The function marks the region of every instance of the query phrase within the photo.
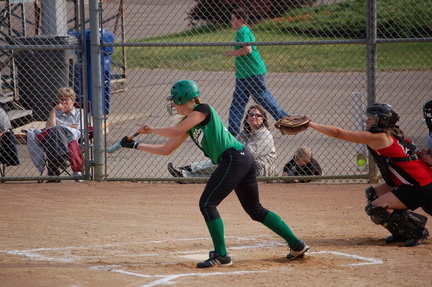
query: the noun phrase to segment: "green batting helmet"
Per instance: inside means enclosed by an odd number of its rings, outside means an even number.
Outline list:
[[[173,103],[177,105],[181,105],[185,103],[189,100],[200,96],[200,90],[196,82],[195,82],[191,80],[180,80],[173,84],[172,88],[171,89],[171,96],[167,97],[167,100],[172,101]]]

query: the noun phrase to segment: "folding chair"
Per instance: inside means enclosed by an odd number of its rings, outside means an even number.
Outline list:
[[[49,175],[49,158],[50,151],[46,147],[45,141],[47,137],[51,137],[54,133],[58,133],[54,137],[58,137],[62,132],[64,139],[66,151],[66,158],[62,159],[68,164],[62,166],[60,162],[56,166],[56,170],[58,166],[59,176],[65,173],[71,177],[71,173],[67,170],[70,166],[73,172],[82,172],[83,162],[81,149],[78,143],[78,140],[72,140],[70,141],[65,137],[68,132],[66,128],[59,126],[53,128],[47,129],[36,135],[36,138],[40,145],[44,147],[44,165],[41,171],[41,177],[43,174],[45,169],[47,170]],[[55,147],[47,147],[50,149]],[[58,175],[56,174],[50,174],[53,175]]]
[[[27,139],[29,151],[32,157],[32,160],[34,164],[39,171],[41,176],[43,177],[44,171],[48,169],[48,159],[46,155],[47,151],[43,148],[44,144],[45,137],[49,135],[52,131],[52,128],[39,130],[33,129],[26,130],[27,135]],[[84,145],[83,138],[84,138],[81,134],[81,138],[76,140],[72,140],[68,142],[67,147],[68,160],[71,168],[73,172],[82,172],[82,167],[84,166],[83,155],[83,151],[85,150],[80,147]],[[64,173],[70,176],[72,175],[68,170],[69,166],[60,167],[60,175]],[[82,103],[77,102],[73,104],[77,108],[81,108],[83,114],[84,110],[82,108]],[[89,129],[89,134],[88,138],[91,139],[92,137],[92,128],[89,124],[88,131]],[[62,129],[61,127],[57,127],[55,132],[59,133]],[[37,182],[41,183],[45,180],[40,180]],[[88,107],[88,111],[90,111],[90,104]],[[90,119],[89,122],[90,125]]]
[[[86,116],[87,120],[87,134],[85,135],[83,134],[78,142],[82,152],[83,158],[84,159],[86,159],[89,163],[92,159],[93,151],[93,138],[94,134],[93,129],[91,118],[92,111],[91,102],[87,100],[87,112]],[[81,107],[82,110],[85,111],[83,102],[77,102],[75,103],[76,107]],[[88,168],[88,174],[90,178],[91,180],[92,178],[92,170]],[[87,156],[85,156],[85,151],[87,150],[89,151]],[[85,123],[81,124],[85,126]],[[85,141],[88,140],[87,142]],[[88,156],[89,158],[86,157]]]

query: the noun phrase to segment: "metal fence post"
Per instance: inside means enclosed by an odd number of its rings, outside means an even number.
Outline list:
[[[90,41],[91,67],[92,87],[93,103],[92,103],[94,131],[94,181],[102,181],[104,176],[103,173],[103,155],[104,151],[102,123],[103,123],[102,98],[103,89],[101,80],[101,70],[100,39],[99,12],[98,0],[89,0],[90,22]]]
[[[367,0],[367,21],[366,25],[367,35],[367,104],[368,106],[376,101],[376,81],[377,59],[377,38],[377,21],[376,0]],[[377,183],[379,179],[377,167],[374,163],[373,156],[369,154],[369,163],[371,163],[369,166],[369,183]]]
[[[85,30],[86,32],[85,21],[85,11],[84,0],[79,0],[79,25],[77,21],[74,28],[77,30],[80,29],[81,33],[81,37],[80,41],[81,45],[80,47],[81,51],[81,61],[82,81],[82,85],[83,103],[89,103],[88,88],[88,83],[87,58],[85,54],[87,44]],[[85,157],[85,172],[86,180],[91,179],[90,175],[93,163],[94,156],[90,153],[89,138],[89,134],[87,131],[84,136],[85,142],[85,151],[84,149]],[[84,110],[86,115],[89,115],[90,109],[89,105],[84,104]],[[90,118],[87,116],[84,121],[84,126],[87,127],[90,125]]]

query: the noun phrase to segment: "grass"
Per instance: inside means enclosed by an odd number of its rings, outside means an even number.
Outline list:
[[[284,17],[264,21],[252,27],[258,42],[282,42],[355,39],[365,39],[365,0],[356,0],[291,10]],[[259,50],[270,72],[278,72],[366,71],[366,44],[350,44],[334,45],[300,45],[258,46]],[[178,47],[127,47],[128,68],[165,69],[196,71],[234,71],[233,58],[224,57],[225,52],[231,46],[202,46]],[[432,5],[427,5],[426,1],[404,0],[395,1],[387,0],[378,0],[378,38],[432,37]],[[432,70],[432,51],[430,42],[378,44],[378,71]],[[209,25],[179,33],[130,41],[130,43],[201,43],[214,42],[231,44],[236,32],[226,25],[214,26]],[[120,49],[116,49],[113,58],[115,62],[121,62]]]

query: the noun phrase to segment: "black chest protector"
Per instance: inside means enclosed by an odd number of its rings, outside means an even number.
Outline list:
[[[379,155],[373,150],[368,146],[368,150],[373,157],[375,162],[377,165],[384,180],[389,186],[396,186],[396,184],[391,180],[389,167],[391,167],[404,177],[404,179],[414,185],[418,185],[418,182],[415,180],[406,172],[401,168],[397,165],[393,163],[398,162],[404,162],[408,161],[419,160],[415,152],[417,148],[414,144],[409,142],[402,136],[394,136],[397,140],[399,145],[403,147],[407,154],[407,156],[401,157],[394,157],[390,158],[382,155]],[[374,133],[385,131],[369,130]]]

